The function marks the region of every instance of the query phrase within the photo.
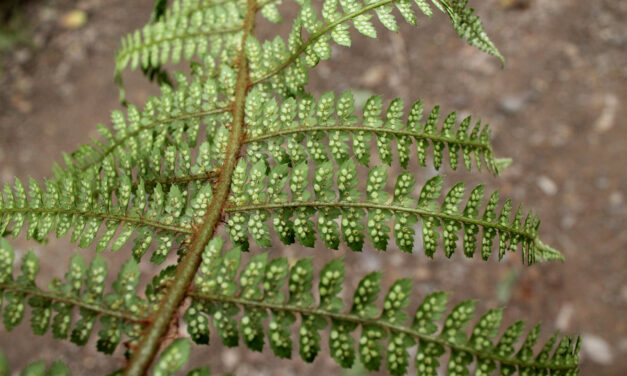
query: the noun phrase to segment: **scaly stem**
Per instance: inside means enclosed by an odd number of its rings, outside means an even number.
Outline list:
[[[257,8],[256,0],[248,0],[248,8],[244,23],[244,33],[242,38],[238,61],[240,65],[237,78],[235,96],[233,104],[233,121],[225,160],[215,189],[214,196],[199,230],[194,235],[186,254],[178,265],[175,279],[155,315],[154,320],[143,335],[130,360],[123,374],[129,376],[138,376],[146,374],[159,348],[161,338],[164,336],[184,297],[202,260],[202,252],[211,238],[223,212],[223,208],[228,196],[233,171],[238,161],[244,125],[244,106],[249,84],[248,64],[245,52],[245,42],[248,35],[252,34]]]

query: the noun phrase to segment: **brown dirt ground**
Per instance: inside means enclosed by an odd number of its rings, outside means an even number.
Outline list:
[[[627,375],[627,257],[627,176],[626,172],[627,106],[627,2],[607,0],[529,0],[525,1],[489,0],[472,2],[484,20],[485,27],[508,60],[503,70],[497,61],[463,44],[453,33],[444,17],[422,18],[418,29],[404,25],[398,35],[382,31],[379,42],[355,35],[353,48],[333,48],[333,59],[320,64],[311,75],[311,92],[341,91],[350,87],[384,95],[385,100],[401,95],[407,103],[421,97],[427,105],[441,104],[443,109],[475,114],[493,125],[496,153],[514,158],[515,163],[498,180],[486,174],[447,173],[448,187],[459,178],[475,183],[479,180],[537,211],[543,221],[541,233],[545,241],[564,251],[567,262],[524,268],[516,257],[487,263],[455,257],[450,262],[441,255],[430,261],[421,254],[406,255],[393,250],[384,256],[369,250],[357,255],[339,251],[349,261],[351,276],[360,276],[374,269],[387,270],[387,283],[394,277],[414,277],[418,297],[435,289],[451,290],[455,301],[470,297],[479,299],[479,309],[506,304],[505,323],[524,317],[545,323],[544,340],[554,330],[583,334],[585,347],[582,357],[582,375]],[[94,124],[108,122],[110,110],[120,108],[112,80],[113,58],[120,37],[148,20],[152,1],[95,0],[27,2],[22,12],[31,36],[31,47],[21,45],[5,53],[0,78],[0,181],[11,182],[14,177],[43,179],[50,171],[51,161],[60,161],[61,151],[70,151],[96,134]],[[32,359],[61,359],[71,362],[74,374],[92,374],[113,369],[122,362],[120,350],[112,361],[88,347],[79,349],[72,344],[53,342],[50,335],[35,339],[26,325],[10,334],[0,328],[0,344],[14,366],[22,366]],[[245,374],[338,374],[340,370],[322,355],[311,367],[295,361],[278,361],[267,351],[260,354],[223,349],[215,340],[213,347],[196,349],[194,359],[211,363],[214,370]],[[32,246],[41,257],[44,277],[61,276],[75,246],[63,241],[51,241],[48,247],[19,241],[15,244],[22,249]],[[135,73],[125,75],[133,103],[140,103],[156,90]],[[73,8],[87,12],[88,22],[75,31],[61,26],[60,19]],[[272,252],[294,255],[315,254],[317,259],[328,259],[327,251],[283,249]],[[514,276],[509,296],[499,298],[497,290]],[[274,29],[262,25],[260,36],[271,36]]]

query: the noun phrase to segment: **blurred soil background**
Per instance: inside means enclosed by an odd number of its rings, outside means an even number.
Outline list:
[[[396,278],[413,277],[416,300],[433,290],[451,290],[454,303],[467,298],[478,298],[478,313],[495,306],[506,306],[504,325],[520,318],[544,322],[543,341],[555,330],[583,335],[581,375],[618,376],[627,374],[627,123],[627,2],[611,0],[473,0],[489,34],[508,61],[503,70],[498,61],[465,45],[454,33],[445,16],[419,17],[419,28],[403,24],[398,35],[381,30],[378,42],[353,33],[353,48],[333,47],[333,59],[320,64],[310,75],[310,91],[316,94],[355,88],[363,98],[370,93],[383,94],[385,103],[400,95],[408,105],[420,97],[428,108],[440,103],[444,112],[458,110],[461,115],[471,114],[492,124],[496,155],[514,158],[514,163],[498,180],[485,172],[471,175],[444,169],[448,188],[461,178],[471,183],[482,182],[536,211],[543,220],[541,232],[544,241],[564,251],[567,261],[531,267],[522,266],[518,255],[511,255],[501,262],[491,259],[488,263],[455,255],[450,262],[440,253],[431,261],[419,250],[410,256],[392,248],[384,255],[369,249],[358,255],[339,250],[349,264],[349,284],[372,270],[385,270],[384,289]],[[50,174],[51,163],[97,134],[95,124],[109,124],[109,111],[120,108],[112,78],[114,55],[121,36],[145,24],[150,16],[153,0],[3,1],[0,5],[0,183],[12,182],[14,177],[42,179]],[[0,328],[0,345],[16,368],[36,359],[69,361],[75,375],[99,374],[123,364],[121,345],[112,359],[96,352],[93,345],[81,349],[68,342],[54,342],[49,334],[40,339],[31,333],[26,321],[11,334]],[[213,370],[241,375],[292,375],[341,374],[341,370],[328,359],[327,346],[313,365],[304,365],[298,360],[279,360],[266,352],[225,349],[213,338],[213,346],[196,348],[193,358],[200,363],[211,362]],[[13,243],[22,251],[32,246],[41,258],[41,286],[53,277],[62,277],[72,253],[79,249],[65,240],[51,240],[48,247],[19,239]],[[136,72],[124,74],[131,102],[139,104],[159,91]],[[274,248],[271,255],[315,255],[318,266],[330,257],[331,251]],[[276,27],[260,20],[259,37],[272,37]],[[294,14],[293,4],[283,5],[285,20]],[[423,178],[433,171],[416,171]],[[121,251],[111,258],[129,257]],[[288,22],[277,29],[285,33]]]

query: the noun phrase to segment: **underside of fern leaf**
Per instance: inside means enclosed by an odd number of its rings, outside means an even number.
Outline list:
[[[83,257],[78,254],[73,255],[64,283],[58,280],[52,281],[46,290],[37,287],[35,280],[38,270],[38,259],[32,251],[25,254],[22,259],[21,276],[13,278],[13,262],[15,255],[13,248],[6,240],[0,239],[0,256],[2,260],[0,267],[0,287],[3,291],[5,303],[3,318],[5,327],[10,330],[19,325],[24,316],[26,303],[31,307],[31,326],[34,333],[43,336],[50,328],[55,339],[68,339],[80,346],[86,344],[99,317],[103,327],[99,332],[98,351],[111,354],[120,342],[123,333],[131,339],[137,339],[148,320],[149,306],[147,301],[134,295],[139,279],[139,267],[133,259],[127,262],[120,271],[110,293],[104,294],[106,277],[108,272],[107,264],[103,258],[95,257],[88,267]],[[72,317],[75,310],[79,312],[79,318],[72,329]]]
[[[308,363],[326,349],[341,367],[351,367],[357,359],[369,370],[385,370],[394,375],[406,375],[412,363],[420,375],[437,375],[443,362],[449,375],[477,374],[576,375],[580,340],[554,335],[539,352],[533,352],[541,328],[537,324],[522,341],[522,321],[500,331],[501,309],[489,310],[468,329],[476,314],[474,301],[463,301],[447,313],[447,292],[430,293],[413,311],[411,279],[394,281],[380,301],[381,273],[372,273],[362,278],[349,302],[342,293],[346,270],[342,259],[333,260],[315,274],[312,259],[287,260],[256,251],[273,247],[275,237],[283,243],[330,249],[424,251],[429,258],[440,252],[450,258],[460,247],[465,257],[503,258],[507,251],[519,251],[525,264],[564,258],[539,239],[539,218],[479,185],[469,188],[460,182],[445,190],[442,174],[417,183],[418,167],[484,169],[496,176],[510,161],[495,157],[487,124],[425,107],[419,100],[406,107],[402,100],[371,96],[358,111],[351,91],[314,96],[306,91],[309,69],[331,56],[331,42],[350,47],[352,28],[366,36],[376,38],[375,18],[390,31],[398,31],[397,13],[412,26],[419,23],[413,8],[430,18],[434,8],[448,15],[455,31],[472,46],[503,60],[465,0],[354,0],[296,1],[299,11],[288,36],[260,42],[254,35],[258,12],[270,22],[281,22],[277,0],[175,0],[168,6],[164,0],[156,0],[152,19],[144,28],[124,37],[116,58],[115,81],[121,84],[123,70],[139,68],[161,86],[161,95],[149,98],[143,108],[127,103],[126,112],[112,111],[112,127],[98,126],[101,137],[64,156],[64,166],[55,165],[50,180],[6,183],[0,197],[0,235],[45,241],[49,235],[67,236],[82,249],[95,245],[95,258],[74,254],[64,281],[55,279],[44,289],[36,279],[39,260],[33,251],[22,254],[0,237],[0,286],[4,326],[10,331],[22,322],[29,305],[32,331],[39,336],[51,330],[54,337],[85,345],[97,326],[97,349],[110,355],[125,342],[127,363],[117,373],[171,375],[182,368],[192,348],[188,338],[163,341],[181,314],[193,343],[208,344],[212,326],[227,347],[243,344],[257,352],[267,344],[278,357],[288,358],[297,352]],[[120,251],[130,242],[130,254],[108,289],[106,250]],[[143,293],[137,291],[147,253],[159,269]],[[190,74],[167,72],[167,65],[190,60]],[[227,253],[218,228],[223,224],[233,246]],[[34,375],[46,372],[45,363],[37,362],[28,367]],[[54,363],[49,374],[66,374],[66,368]],[[188,375],[208,375],[208,366],[193,370]],[[417,346],[416,355],[410,360],[410,348]],[[0,371],[7,368],[0,357]],[[16,277],[14,264],[21,265]]]
[[[502,309],[492,309],[478,319],[472,330],[465,330],[475,315],[475,302],[470,300],[459,303],[446,316],[448,294],[443,292],[430,293],[410,316],[405,310],[411,303],[411,279],[396,280],[390,287],[381,305],[377,304],[382,275],[377,272],[370,273],[359,282],[349,305],[340,296],[345,275],[344,261],[336,259],[325,265],[319,275],[317,292],[313,292],[314,276],[312,259],[301,259],[289,265],[287,259],[269,259],[267,252],[253,256],[237,277],[241,256],[241,248],[234,248],[221,255],[222,238],[214,238],[207,247],[191,296],[193,301],[185,314],[189,334],[196,343],[208,343],[210,316],[225,346],[236,346],[240,338],[252,351],[262,351],[266,337],[275,356],[286,358],[292,357],[293,333],[298,333],[299,354],[304,361],[311,362],[326,345],[335,361],[343,367],[351,367],[357,357],[368,370],[379,370],[384,366],[391,375],[404,375],[413,361],[420,375],[437,375],[439,360],[446,352],[450,353],[447,368],[449,376],[467,374],[469,365],[476,361],[476,374],[487,375],[499,368],[502,374],[544,374],[550,371],[562,375],[573,374],[578,362],[579,339],[563,337],[557,347],[555,335],[537,355],[532,352],[540,330],[539,324],[532,328],[521,346],[516,347],[525,325],[520,320],[507,328],[499,340],[494,340],[499,332]],[[408,349],[417,345],[419,350],[411,361]],[[322,340],[320,330],[330,327],[327,339]]]

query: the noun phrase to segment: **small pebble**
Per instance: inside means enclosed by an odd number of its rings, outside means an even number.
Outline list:
[[[576,221],[575,217],[571,215],[564,215],[561,220],[561,224],[562,228],[566,230],[570,229],[575,225]]]
[[[604,106],[601,112],[594,125],[594,129],[599,133],[606,132],[614,126],[617,108],[619,103],[618,98],[614,95],[609,93],[605,95],[604,102]]]
[[[80,10],[74,10],[69,12],[68,12],[61,18],[60,22],[62,27],[69,29],[78,29],[84,26],[87,21],[87,14]]]
[[[554,196],[557,192],[558,188],[556,184],[553,180],[548,177],[544,175],[543,175],[538,178],[537,183],[537,184],[542,191],[546,194],[550,196]]]
[[[414,276],[415,279],[421,281],[429,280],[431,278],[431,274],[430,269],[423,265],[420,265],[415,269]]]
[[[507,114],[515,114],[521,111],[524,107],[528,100],[529,95],[525,93],[521,93],[523,94],[507,95],[502,98],[499,104],[501,110]]]
[[[388,73],[387,67],[383,65],[375,65],[367,70],[362,77],[362,81],[364,85],[369,87],[378,85],[382,83],[386,77]]]
[[[223,351],[222,352],[222,362],[227,369],[233,369],[240,361],[240,355],[238,350],[236,349],[227,349]]]
[[[609,195],[609,202],[611,206],[620,206],[622,205],[624,200],[621,192],[616,191]]]
[[[572,319],[574,312],[574,306],[570,303],[565,303],[561,308],[556,318],[556,328],[562,331],[566,331],[570,327],[570,323]]]
[[[590,334],[582,334],[582,350],[583,354],[592,361],[598,364],[605,365],[610,365],[613,361],[612,347],[602,338],[596,335]]]

